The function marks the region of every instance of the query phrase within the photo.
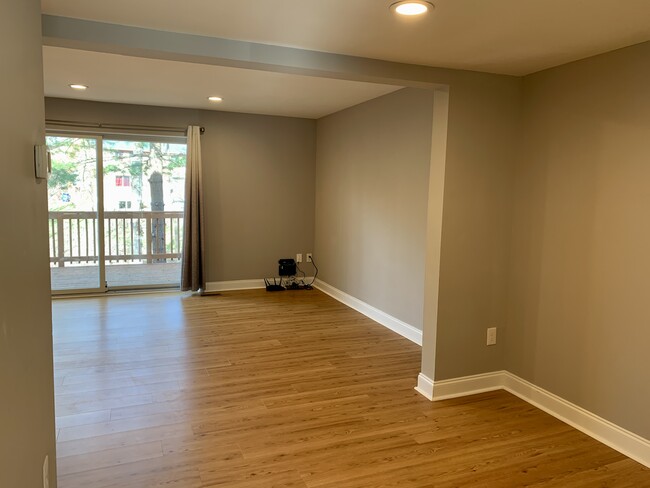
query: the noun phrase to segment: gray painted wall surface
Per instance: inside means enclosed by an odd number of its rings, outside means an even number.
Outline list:
[[[435,372],[436,381],[504,369],[504,341],[498,340],[497,345],[486,347],[486,328],[495,326],[502,329],[506,322],[506,302],[512,216],[513,173],[520,155],[519,144],[521,133],[521,80],[517,78],[466,73],[459,73],[450,86],[447,152],[445,171]],[[423,371],[428,371],[429,356],[423,353]]]
[[[316,262],[320,269],[319,277],[331,285],[415,327],[422,329],[425,238],[433,95],[432,90],[404,89],[318,120],[316,191]]]
[[[548,390],[646,438],[650,438],[650,360],[646,351],[650,342],[650,307],[648,299],[650,268],[650,222],[648,218],[650,169],[650,43],[646,43],[552,69],[524,78],[525,109],[524,152],[516,177],[515,222],[513,235],[506,365],[512,372]]]
[[[292,257],[297,253],[313,252],[314,219],[315,120],[222,112],[91,102],[47,98],[46,103],[46,118],[92,122],[168,126],[202,125],[207,129],[202,138],[202,151],[206,214],[207,282],[252,279],[277,275],[277,262],[279,258]],[[305,265],[303,270],[312,275],[311,266]]]
[[[0,79],[0,103],[3,115],[0,119],[0,144],[1,150],[0,206],[3,228],[0,232],[0,360],[0,487],[42,487],[42,468],[45,455],[49,456],[50,472],[49,487],[56,487],[54,408],[53,394],[52,335],[49,283],[46,182],[36,182],[34,175],[33,146],[44,142],[43,88],[40,22],[40,2],[36,0],[2,1],[0,20],[0,58],[3,64]]]

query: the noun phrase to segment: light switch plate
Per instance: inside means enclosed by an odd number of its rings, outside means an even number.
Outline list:
[[[46,455],[44,460],[43,467],[43,488],[49,488],[49,457],[50,456]]]
[[[497,341],[497,329],[496,327],[492,327],[487,329],[487,345],[495,345]]]

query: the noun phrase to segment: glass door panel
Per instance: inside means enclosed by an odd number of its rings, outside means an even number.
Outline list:
[[[183,228],[184,190],[186,155],[186,144],[168,142],[104,139],[103,146],[104,248],[107,287],[112,288],[134,288],[168,286],[178,286],[180,282],[180,262]]]
[[[100,262],[100,232],[98,182],[99,139],[92,137],[48,136],[47,143],[51,152],[52,172],[48,184],[48,216],[51,280],[52,292],[93,291],[104,290],[104,284]]]

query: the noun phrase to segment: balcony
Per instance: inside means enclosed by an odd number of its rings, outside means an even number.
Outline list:
[[[104,215],[104,238],[106,281],[108,288],[151,287],[179,285],[180,273],[183,231],[183,212],[154,212],[106,211]],[[52,291],[98,289],[99,285],[99,254],[98,221],[96,211],[49,212],[49,238]]]

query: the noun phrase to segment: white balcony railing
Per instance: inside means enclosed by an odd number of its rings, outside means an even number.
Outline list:
[[[174,262],[180,260],[182,250],[183,228],[183,212],[144,212],[108,211],[104,213],[104,227],[105,259],[107,263],[151,263]],[[49,233],[50,263],[52,267],[97,263],[98,259],[98,221],[96,212],[49,212]]]

